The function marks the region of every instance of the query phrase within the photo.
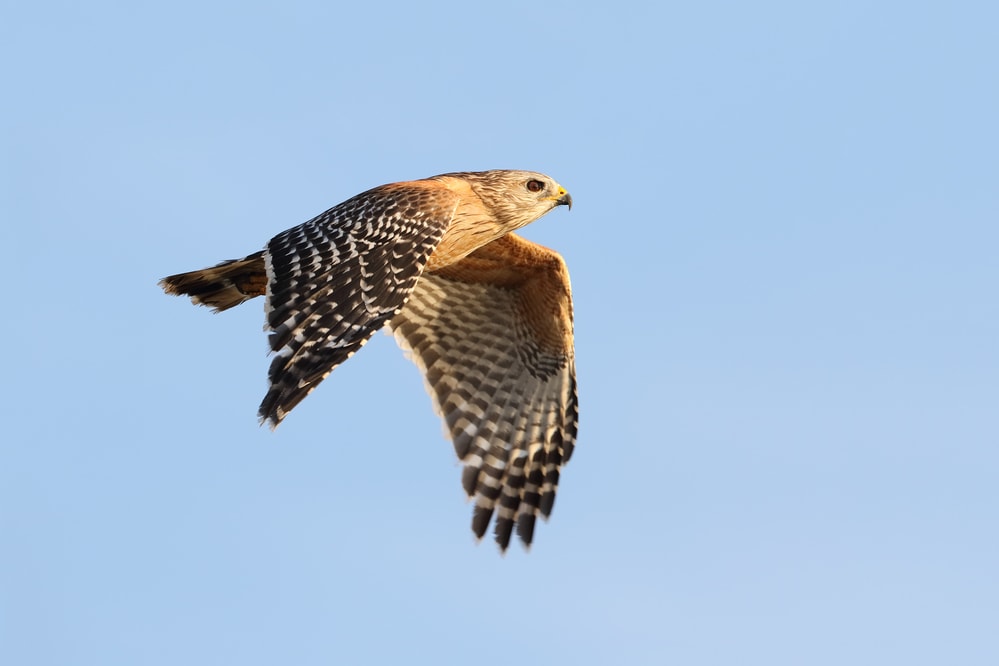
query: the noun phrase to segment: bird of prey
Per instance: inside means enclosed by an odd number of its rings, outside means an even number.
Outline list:
[[[260,420],[274,427],[335,368],[352,355],[378,330],[387,326],[421,371],[435,407],[463,465],[462,486],[474,503],[472,530],[481,539],[494,517],[495,540],[505,552],[514,528],[526,547],[531,545],[537,515],[547,518],[552,510],[561,466],[569,459],[575,443],[578,419],[570,281],[561,255],[512,233],[572,199],[565,189],[548,176],[530,171],[497,170],[444,174],[420,180],[388,184],[368,190],[271,239],[265,249],[241,259],[226,261],[213,267],[166,277],[159,283],[167,293],[190,296],[193,302],[221,312],[257,296],[264,296],[270,348],[274,355],[269,371],[269,388],[259,408]]]

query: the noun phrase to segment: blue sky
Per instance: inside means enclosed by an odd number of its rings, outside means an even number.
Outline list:
[[[999,8],[988,2],[418,3],[189,3],[166,4],[37,2],[6,6],[0,24],[6,100],[0,109],[0,244],[5,250],[5,430],[0,448],[0,662],[11,664],[291,664],[372,663],[999,664],[999,298]],[[273,235],[370,186],[449,171],[491,168],[544,170],[568,188],[576,204],[525,229],[525,236],[563,252],[574,282],[581,433],[550,523],[539,526],[532,552],[473,543],[455,459],[414,368],[383,334],[340,368],[273,433],[256,425],[268,362],[259,301],[217,316],[158,291],[159,277],[255,252]]]

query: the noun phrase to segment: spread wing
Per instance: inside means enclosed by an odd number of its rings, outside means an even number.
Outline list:
[[[524,544],[530,545],[537,515],[547,518],[553,506],[561,466],[569,459],[575,442],[578,416],[572,329],[571,291],[566,266],[557,253],[510,233],[449,266],[422,276],[405,307],[389,323],[400,346],[409,352],[423,374],[434,403],[464,465],[462,483],[469,497],[476,498],[471,528],[481,539],[495,514],[495,538],[503,550],[508,546],[514,524]]]
[[[354,197],[303,224],[283,232],[269,241],[264,257],[267,278],[266,311],[270,347],[275,355],[269,370],[270,387],[258,410],[260,418],[275,426],[337,366],[356,352],[387,320],[399,312],[413,290],[429,258],[450,223],[458,202],[454,193],[431,181],[416,181],[379,187]]]

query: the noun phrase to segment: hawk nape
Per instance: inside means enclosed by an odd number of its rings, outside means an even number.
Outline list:
[[[221,311],[263,295],[273,361],[269,370],[269,388],[259,408],[260,419],[274,427],[338,365],[351,356],[379,329],[387,325],[422,372],[434,404],[464,466],[462,485],[475,502],[471,529],[481,539],[495,514],[495,540],[505,551],[514,527],[526,547],[531,543],[537,515],[547,518],[552,510],[561,466],[571,455],[576,438],[578,417],[574,357],[571,292],[567,268],[559,254],[511,233],[561,205],[571,206],[571,197],[558,183],[541,173],[501,170],[454,173],[380,186],[353,197],[306,222],[274,237],[262,251],[209,268],[163,278],[160,284],[167,293],[190,296],[193,302]]]

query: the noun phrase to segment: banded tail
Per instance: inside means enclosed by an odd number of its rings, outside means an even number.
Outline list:
[[[257,296],[265,295],[267,280],[264,258],[264,252],[260,251],[242,259],[225,261],[213,267],[169,276],[160,280],[159,284],[168,294],[189,296],[193,303],[210,307],[216,312],[231,308]]]

